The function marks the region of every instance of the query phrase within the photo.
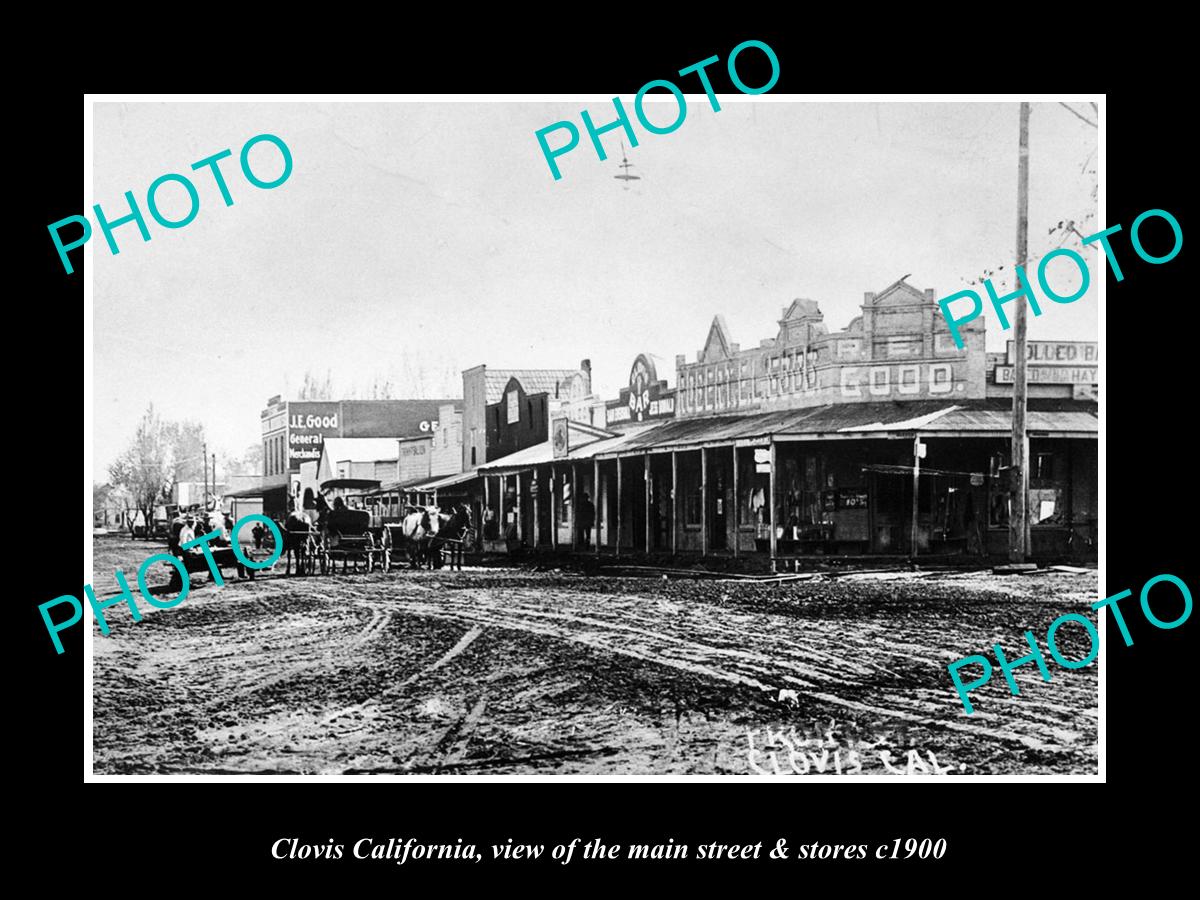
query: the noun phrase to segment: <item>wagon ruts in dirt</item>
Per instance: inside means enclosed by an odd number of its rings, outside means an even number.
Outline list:
[[[385,538],[377,539],[370,528],[371,516],[366,510],[342,508],[333,510],[327,514],[319,535],[318,556],[322,575],[335,572],[337,560],[341,560],[344,574],[352,561],[356,572],[361,562],[369,574],[377,565],[387,572],[390,564],[390,541]]]

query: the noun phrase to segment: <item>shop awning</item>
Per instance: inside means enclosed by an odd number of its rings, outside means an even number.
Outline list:
[[[469,471],[446,476],[441,476],[430,481],[420,485],[418,489],[427,491],[434,490],[444,490],[467,483],[480,477],[475,469]]]
[[[534,466],[583,460],[605,455],[616,455],[637,439],[664,426],[658,425],[642,425],[612,437],[598,439],[576,447],[570,448],[566,455],[555,457],[551,441],[546,441],[490,462],[478,468],[479,474],[498,474],[528,469]]]
[[[805,409],[744,415],[675,419],[627,437],[620,444],[600,442],[591,455],[603,458],[632,453],[657,452],[736,444],[765,446],[769,440],[855,439],[909,437],[919,434],[934,437],[971,437],[1002,436],[1011,433],[1011,401],[1006,399],[980,400],[835,404]],[[1027,426],[1031,437],[1098,439],[1098,419],[1092,403],[1065,401],[1030,401]],[[506,457],[499,465],[514,457]]]
[[[333,489],[352,490],[367,490],[379,487],[380,481],[371,479],[338,478],[327,480],[321,483],[321,490]]]
[[[411,491],[426,491],[444,490],[473,480],[479,476],[474,469],[466,472],[437,476],[417,481],[403,482],[388,482],[366,493],[370,496],[374,496]]]
[[[256,487],[254,488],[248,488],[230,492],[226,492],[221,495],[223,499],[247,499],[260,498],[267,492],[273,489],[269,488]],[[282,488],[274,488],[278,490]]]

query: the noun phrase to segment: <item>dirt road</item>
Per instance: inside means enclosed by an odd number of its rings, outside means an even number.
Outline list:
[[[461,572],[400,572],[203,584],[176,608],[150,612],[140,624],[114,606],[109,637],[94,635],[94,760],[98,773],[594,773],[625,774],[790,772],[903,773],[1093,773],[1096,767],[1097,667],[1071,672],[1054,667],[1048,684],[1031,665],[1018,670],[1021,696],[1011,697],[998,669],[991,684],[971,695],[978,712],[965,716],[944,666],[999,641],[1008,651],[1021,651],[1026,628],[1043,640],[1049,623],[1064,611],[1083,611],[1096,596],[1096,574],[998,578],[983,574],[863,576],[776,585],[576,576],[489,569]],[[97,543],[97,588],[116,590],[107,574],[155,549],[108,537]],[[1087,653],[1082,630],[1070,627],[1057,635],[1064,654],[1075,659]]]

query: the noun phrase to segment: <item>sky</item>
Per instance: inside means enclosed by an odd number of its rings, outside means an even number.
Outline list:
[[[685,122],[672,134],[651,135],[632,117],[637,147],[618,128],[602,136],[609,160],[599,161],[578,116],[586,107],[598,126],[615,118],[609,98],[548,102],[98,103],[94,109],[94,198],[110,220],[127,213],[126,190],[137,196],[153,239],[144,243],[133,223],[114,230],[121,252],[111,256],[98,226],[93,237],[94,367],[94,474],[97,480],[130,440],[149,402],[168,418],[202,421],[216,452],[238,455],[260,440],[260,412],[275,394],[293,397],[307,370],[331,376],[343,393],[389,378],[400,396],[461,396],[461,370],[483,363],[495,368],[571,368],[590,358],[596,392],[613,399],[640,351],[658,355],[672,384],[675,354],[694,360],[714,315],[723,313],[734,341],[747,348],[775,335],[782,310],[797,296],[817,301],[831,332],[845,328],[869,291],[878,292],[906,274],[909,285],[948,296],[993,270],[999,288],[1008,288],[1015,247],[1018,103],[817,103],[719,95],[719,113],[701,95],[688,95]],[[1029,256],[1038,257],[1061,243],[1057,223],[1073,219],[1084,236],[1099,231],[1094,197],[1097,131],[1057,103],[1037,103],[1030,118]],[[1029,318],[1030,339],[1097,340],[1096,245],[1082,250],[1093,276],[1088,293],[1068,306],[1041,300],[1042,316]],[[167,172],[189,174],[200,196],[199,214],[183,228],[165,230],[145,213],[148,186]],[[293,154],[293,172],[281,186],[266,191],[248,184],[237,162],[243,144],[263,132],[280,136]],[[534,134],[564,119],[580,127],[581,143],[558,160],[563,177],[554,181]],[[192,173],[191,164],[226,148],[234,154],[220,164],[235,205],[225,206],[208,170]],[[268,142],[250,152],[250,166],[261,180],[281,174],[281,156]],[[155,197],[164,216],[181,219],[189,205],[182,186],[169,183]],[[1057,259],[1048,276],[1060,294],[1072,293],[1080,278],[1069,261]],[[671,98],[646,104],[650,121],[667,124],[677,112]],[[1002,350],[1010,336],[987,311],[987,349]],[[622,139],[638,182],[618,181]],[[1087,103],[1072,106],[1095,120]]]

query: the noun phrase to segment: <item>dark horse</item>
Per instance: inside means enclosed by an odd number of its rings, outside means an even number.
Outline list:
[[[283,532],[284,542],[284,550],[286,554],[285,575],[290,575],[293,555],[296,559],[296,569],[298,576],[313,572],[315,560],[311,559],[310,548],[310,536],[312,529],[309,519],[301,513],[294,511],[288,515]]]
[[[431,563],[435,568],[441,568],[444,554],[448,558],[449,568],[461,570],[466,540],[472,529],[472,522],[470,510],[465,504],[459,504],[451,515],[439,515],[440,523],[436,534],[430,543]]]

